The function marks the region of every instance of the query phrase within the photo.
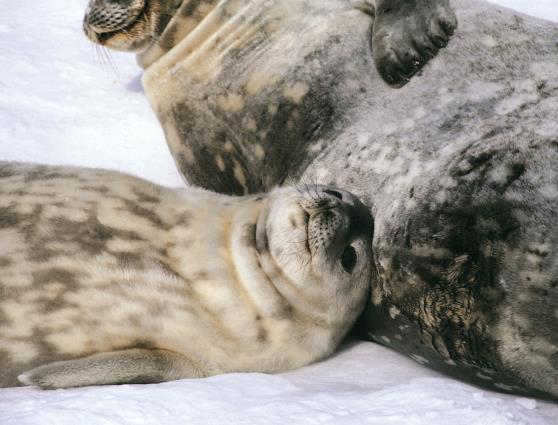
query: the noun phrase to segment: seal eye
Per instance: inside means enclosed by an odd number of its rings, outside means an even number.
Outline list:
[[[355,267],[357,260],[357,255],[356,251],[354,247],[349,245],[343,252],[341,256],[341,264],[344,270],[348,273],[352,273]]]

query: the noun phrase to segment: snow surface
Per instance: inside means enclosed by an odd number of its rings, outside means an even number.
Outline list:
[[[99,387],[52,391],[22,388],[0,390],[0,425],[175,424],[412,424],[432,424],[543,425],[558,424],[558,405],[486,391],[442,376],[386,348],[367,342],[353,342],[344,346],[338,354],[326,361],[295,371],[279,375],[245,374],[224,375],[201,380],[187,380],[155,385]],[[34,1],[24,7],[21,0],[0,0],[0,160],[21,160],[53,164],[69,164],[119,169],[172,187],[183,184],[164,142],[163,133],[143,94],[140,81],[141,72],[131,55],[112,53],[112,60],[98,55],[81,33],[81,18],[87,0],[50,0]],[[492,0],[496,3],[558,22],[558,0]]]
[[[530,399],[493,393],[442,377],[383,347],[370,343],[358,343],[346,345],[340,353],[326,361],[296,371],[278,375],[252,374],[230,374],[199,380],[188,380],[152,385],[137,385],[94,387],[70,390],[42,391],[26,388],[0,390],[0,424],[7,425],[93,424],[97,425],[120,424],[157,425],[191,424],[210,425],[214,424],[273,425],[307,424],[350,425],[372,424],[439,425],[523,425],[556,424],[553,418],[558,418],[558,407]]]

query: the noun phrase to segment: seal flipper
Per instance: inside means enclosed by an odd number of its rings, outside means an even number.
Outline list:
[[[406,84],[429,60],[435,56],[439,49],[445,47],[457,26],[457,20],[448,0],[424,0],[420,1],[398,0],[357,0],[352,2],[354,7],[374,17],[374,21],[372,33],[372,47],[375,64],[382,78],[389,84],[395,87],[400,87]]]
[[[126,350],[95,354],[87,357],[66,361],[55,362],[41,366],[21,374],[18,378],[23,384],[38,386],[44,389],[66,388],[92,385],[115,384],[152,383],[188,378],[195,378],[202,377],[203,373],[190,361],[186,357],[170,351],[155,349],[129,349]]]

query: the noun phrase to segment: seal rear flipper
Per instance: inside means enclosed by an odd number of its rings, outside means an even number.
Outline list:
[[[155,383],[187,378],[203,377],[203,373],[196,367],[183,355],[169,351],[156,349],[129,349],[120,351],[101,353],[82,358],[66,361],[55,362],[30,370],[17,377],[23,384],[38,386],[44,389],[50,389],[97,385],[148,383]]]
[[[374,17],[374,21],[372,33],[372,48],[375,64],[382,78],[391,86],[400,87],[404,85],[432,58],[436,55],[439,49],[445,47],[457,26],[457,19],[447,0],[426,0],[419,2],[404,0],[354,0],[352,6]]]

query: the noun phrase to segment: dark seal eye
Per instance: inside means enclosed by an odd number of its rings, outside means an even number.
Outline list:
[[[356,251],[354,247],[349,245],[343,252],[341,256],[341,264],[344,270],[348,273],[352,273],[355,267],[357,260],[357,255]]]

